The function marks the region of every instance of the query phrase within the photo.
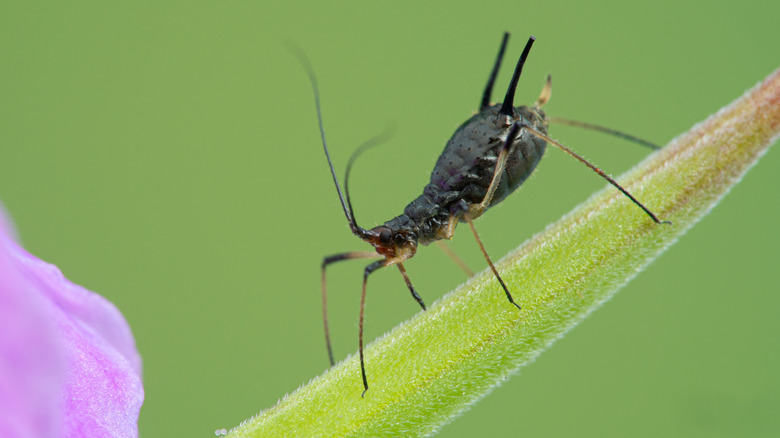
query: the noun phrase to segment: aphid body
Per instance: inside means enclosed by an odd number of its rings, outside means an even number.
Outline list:
[[[487,262],[510,302],[519,308],[485,250],[473,224],[473,220],[479,217],[490,207],[500,202],[520,186],[534,170],[545,152],[547,145],[552,144],[591,168],[628,197],[657,223],[661,223],[656,216],[609,176],[577,154],[549,137],[547,133],[548,120],[542,108],[551,96],[551,80],[549,76],[537,101],[530,106],[513,107],[514,94],[525,61],[535,38],[530,37],[519,59],[503,103],[490,105],[493,84],[501,63],[508,39],[505,32],[497,59],[482,97],[480,111],[460,126],[447,143],[432,172],[430,181],[425,187],[422,194],[406,206],[402,214],[372,229],[365,229],[357,225],[349,196],[348,180],[351,167],[358,154],[374,144],[370,141],[359,148],[349,160],[345,180],[345,197],[342,192],[332,164],[325,140],[316,81],[313,71],[304,56],[299,54],[308,71],[314,89],[323,146],[343,209],[353,233],[374,247],[375,252],[349,252],[326,257],[322,264],[322,290],[323,312],[326,340],[330,361],[334,364],[328,329],[325,278],[325,268],[332,263],[351,259],[381,257],[364,268],[359,323],[359,348],[362,380],[366,391],[368,387],[363,354],[363,326],[367,279],[370,274],[378,269],[393,265],[398,267],[412,295],[424,310],[425,304],[413,287],[402,263],[416,254],[418,245],[452,238],[458,222],[468,223]],[[558,119],[562,123],[568,123],[602,131],[648,145],[643,141],[619,132],[592,125]]]
[[[500,202],[521,185],[535,168],[545,151],[547,142],[526,131],[513,139],[507,159],[491,198],[485,207],[481,207],[493,180],[500,152],[505,146],[511,127],[515,124],[532,127],[536,131],[547,134],[547,126],[544,113],[538,106],[530,107],[524,106],[513,108],[513,116],[502,115],[498,104],[481,111],[458,128],[447,144],[431,174],[431,179],[420,196],[406,206],[403,214],[372,230],[379,233],[392,233],[395,241],[412,240],[416,237],[417,243],[425,245],[438,240],[452,238],[456,221],[465,221],[466,216],[472,220],[482,215],[486,209]],[[397,233],[403,235],[404,239],[396,238]]]
[[[423,190],[423,194],[407,205],[403,214],[370,231],[379,235],[379,245],[374,245],[380,254],[401,257],[401,261],[413,256],[417,243],[426,245],[438,240],[452,238],[457,222],[473,220],[482,215],[489,207],[498,203],[523,183],[536,167],[546,148],[546,141],[527,130],[520,132],[518,127],[526,127],[547,136],[547,124],[545,115],[541,108],[549,96],[549,83],[540,99],[532,106],[513,107],[514,90],[534,39],[530,38],[521,57],[503,104],[489,105],[493,84],[509,37],[505,34],[498,57],[483,97],[481,111],[462,124],[447,143],[432,172],[430,181]],[[505,157],[501,157],[503,149]]]

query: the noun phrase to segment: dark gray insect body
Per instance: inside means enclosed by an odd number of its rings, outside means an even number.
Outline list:
[[[432,173],[431,184],[441,187],[445,193],[456,193],[470,203],[480,203],[487,192],[495,170],[496,162],[513,124],[530,127],[541,133],[547,134],[547,125],[544,112],[538,107],[523,106],[514,108],[512,117],[500,114],[500,105],[494,105],[482,111],[470,119],[459,128],[447,144]],[[521,133],[514,138],[506,164],[491,202],[489,206],[495,205],[521,185],[535,168],[546,150],[547,142],[521,130]],[[476,181],[469,181],[475,177]]]
[[[466,213],[473,220],[480,216],[488,208],[499,203],[522,184],[533,171],[546,150],[547,142],[527,132],[523,132],[514,138],[507,160],[496,186],[492,198],[484,210],[473,208],[484,200],[494,176],[498,159],[513,125],[528,126],[543,134],[547,135],[547,125],[544,112],[538,107],[521,106],[513,109],[513,116],[500,115],[500,105],[494,105],[478,113],[458,128],[447,144],[432,172],[430,183],[424,187],[423,193],[406,207],[403,214],[385,223],[386,228],[396,231],[409,227],[414,228],[420,244],[427,245],[434,241],[452,238],[450,224],[452,220],[464,222]]]
[[[548,120],[541,108],[551,96],[551,80],[549,76],[540,96],[533,105],[514,107],[514,94],[523,66],[535,39],[530,37],[519,59],[505,97],[501,104],[490,105],[490,99],[494,82],[509,38],[505,32],[498,56],[483,94],[479,112],[459,127],[444,148],[421,195],[406,206],[404,213],[372,229],[364,229],[357,224],[348,192],[349,172],[356,157],[364,150],[378,143],[374,138],[357,149],[348,162],[345,180],[345,197],[342,192],[332,164],[325,139],[316,78],[310,64],[303,54],[297,53],[307,69],[313,86],[323,147],[344,213],[354,234],[374,247],[375,252],[352,252],[336,254],[325,258],[322,263],[322,297],[325,335],[331,366],[334,362],[328,329],[325,272],[327,266],[338,261],[380,257],[364,268],[361,296],[359,324],[359,351],[364,393],[368,388],[363,351],[363,325],[367,281],[370,274],[381,268],[394,265],[398,268],[412,296],[425,311],[425,304],[414,288],[402,263],[415,255],[418,244],[427,245],[433,242],[452,238],[458,222],[468,223],[486,260],[510,303],[519,308],[489,257],[473,224],[473,220],[481,216],[488,208],[499,203],[521,185],[535,169],[549,144],[562,150],[584,164],[604,178],[629,198],[657,223],[662,223],[656,216],[609,176],[568,148],[550,138],[547,133]],[[558,123],[574,125],[597,130],[628,139],[651,147],[655,146],[626,134],[598,126],[557,118]]]

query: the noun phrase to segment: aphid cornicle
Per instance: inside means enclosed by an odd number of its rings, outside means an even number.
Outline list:
[[[520,186],[534,170],[549,144],[559,148],[596,172],[628,197],[656,223],[662,223],[654,214],[605,173],[566,147],[551,139],[547,134],[548,120],[542,108],[551,96],[551,80],[550,75],[537,101],[531,106],[514,106],[514,94],[523,67],[535,39],[530,37],[519,59],[502,104],[491,105],[490,101],[493,85],[503,57],[509,34],[505,33],[492,71],[482,97],[480,111],[460,126],[447,143],[432,172],[430,182],[425,187],[422,194],[406,206],[403,213],[379,226],[369,229],[360,228],[355,219],[348,191],[349,170],[358,154],[377,142],[367,142],[353,154],[347,166],[344,189],[346,198],[342,193],[326,144],[320,108],[317,82],[308,60],[299,53],[312,82],[323,147],[344,213],[354,234],[374,247],[375,252],[349,252],[326,257],[322,263],[322,302],[326,342],[331,366],[334,362],[328,329],[325,272],[327,266],[337,261],[377,257],[382,258],[366,266],[363,276],[359,322],[359,351],[364,394],[368,389],[363,349],[363,326],[367,279],[370,274],[381,268],[396,265],[413,297],[425,311],[425,304],[414,288],[402,263],[416,254],[418,244],[427,245],[435,241],[452,238],[457,224],[464,221],[469,225],[487,262],[510,303],[520,309],[489,257],[474,227],[473,221]],[[647,145],[653,145],[623,133],[594,125],[557,119],[561,122],[599,130]]]

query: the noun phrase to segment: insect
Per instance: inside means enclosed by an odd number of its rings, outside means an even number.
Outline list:
[[[550,138],[547,131],[549,121],[542,108],[551,96],[551,79],[549,75],[538,99],[530,106],[514,107],[514,94],[523,67],[535,40],[533,36],[529,38],[517,63],[503,102],[490,105],[492,90],[507,45],[509,34],[505,33],[495,62],[481,100],[480,111],[460,126],[447,143],[432,172],[430,182],[425,187],[422,194],[406,206],[402,214],[374,228],[366,229],[357,224],[348,191],[349,173],[356,157],[364,150],[375,145],[379,139],[371,140],[357,149],[348,162],[343,194],[331,160],[324,133],[317,82],[310,64],[303,54],[297,53],[307,69],[314,91],[319,125],[323,147],[343,210],[352,232],[361,239],[374,247],[374,252],[348,252],[325,257],[322,263],[322,294],[324,329],[330,362],[334,365],[327,320],[326,267],[336,262],[355,259],[381,258],[364,267],[359,320],[359,352],[364,395],[369,388],[363,351],[363,328],[367,280],[370,274],[384,267],[396,266],[416,302],[425,310],[426,306],[412,284],[403,263],[415,255],[418,246],[453,237],[456,226],[460,221],[468,224],[488,264],[510,303],[520,309],[492,262],[472,222],[500,202],[521,185],[534,170],[550,143],[587,166],[619,190],[658,224],[665,223],[608,175],[570,149]],[[558,122],[602,131],[650,146],[654,145],[620,132],[586,123],[557,119]]]

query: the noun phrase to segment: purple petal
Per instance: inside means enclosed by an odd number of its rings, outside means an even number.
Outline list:
[[[0,249],[0,437],[59,437],[61,419],[60,394],[65,372],[65,353],[54,326],[35,289],[14,266],[14,261],[5,249],[6,241]]]
[[[100,296],[68,281],[57,268],[36,258],[17,245],[9,236],[8,221],[0,212],[0,437],[137,437],[137,418],[143,399],[141,376],[141,362],[129,326],[114,305]]]

